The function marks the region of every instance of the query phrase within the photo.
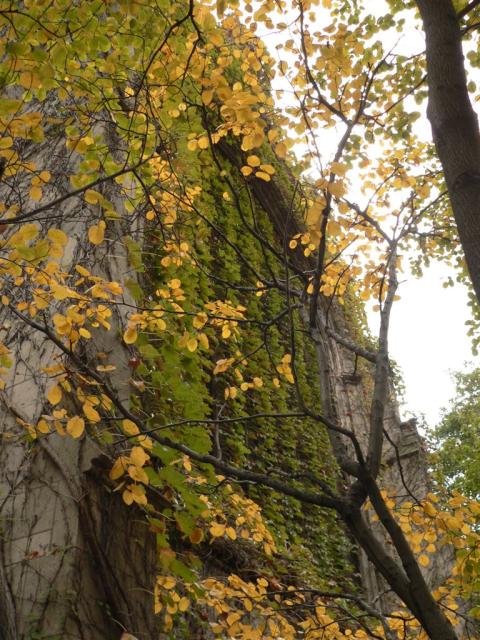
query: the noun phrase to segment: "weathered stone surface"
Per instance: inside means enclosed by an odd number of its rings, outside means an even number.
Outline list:
[[[100,640],[119,638],[123,631],[134,633],[140,640],[156,637],[152,606],[155,555],[152,536],[140,518],[135,517],[135,510],[124,505],[119,494],[112,494],[91,463],[101,453],[97,444],[87,437],[79,441],[53,434],[31,442],[18,419],[35,425],[42,414],[50,412],[44,394],[51,383],[42,369],[53,364],[60,356],[59,351],[43,334],[26,325],[4,306],[0,312],[0,337],[11,350],[13,362],[4,392],[0,392],[0,429],[1,433],[0,464],[0,638],[7,640],[26,640],[31,637]],[[61,267],[67,272],[78,262],[108,280],[121,281],[129,268],[125,251],[117,240],[126,231],[119,222],[109,224],[107,244],[94,248],[87,240],[87,230],[99,213],[79,198],[69,198],[41,219],[44,230],[54,226],[63,230],[69,239]],[[44,169],[50,170],[54,179],[45,191],[45,202],[69,192],[68,176],[75,171],[76,155],[65,149],[64,139],[47,135],[45,143],[35,146],[35,162]],[[121,346],[118,335],[125,323],[125,312],[118,306],[112,318],[112,331],[107,333],[99,330],[86,357],[93,359],[96,351],[103,351],[117,368],[111,379],[122,400],[128,402],[130,393],[127,349]],[[49,323],[55,310],[54,305],[45,312]],[[119,211],[124,207],[117,196]],[[125,294],[124,301],[131,304],[131,299]],[[1,189],[6,195],[8,186]],[[55,103],[48,106],[55,111]]]

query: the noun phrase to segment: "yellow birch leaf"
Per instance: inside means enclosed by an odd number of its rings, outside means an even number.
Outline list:
[[[80,438],[84,431],[85,425],[83,418],[79,416],[74,416],[68,420],[66,428],[67,432],[74,438]]]
[[[77,264],[75,267],[75,270],[81,275],[85,277],[90,276],[90,272],[82,266]]]
[[[203,333],[199,333],[201,334],[198,334],[198,339],[201,345],[206,349],[210,348],[209,347],[209,341],[207,335]]]
[[[190,605],[190,601],[186,596],[182,597],[178,603],[178,610],[181,612],[186,612]]]
[[[131,344],[135,343],[138,337],[138,333],[134,327],[130,327],[124,332],[123,339],[126,344]]]
[[[268,164],[261,164],[260,167],[261,170],[269,174],[269,175],[273,175],[275,173],[275,169],[272,165]]]
[[[56,405],[61,401],[62,397],[62,392],[61,388],[57,385],[50,389],[47,395],[47,399],[52,405]]]
[[[13,145],[13,139],[10,137],[4,137],[0,138],[0,150],[3,150],[9,148]]]
[[[234,528],[232,527],[227,527],[225,533],[226,531],[226,535],[232,540],[236,540],[237,536],[237,534]]]
[[[190,338],[187,342],[186,346],[189,351],[192,352],[196,351],[196,350],[198,346],[198,342],[196,338]]]
[[[287,152],[287,148],[285,144],[285,143],[280,142],[282,143],[278,143],[275,147],[275,152],[277,156],[281,159],[285,159]]]
[[[419,563],[422,567],[425,567],[429,565],[430,561],[429,557],[425,554],[421,554],[418,559]]]
[[[96,410],[91,403],[87,402],[86,401],[83,405],[83,412],[88,419],[89,420],[95,423],[100,422],[101,418],[100,415]]]
[[[331,167],[331,171],[340,176],[344,176],[346,172],[347,172],[349,167],[345,164],[337,162],[332,162]]]
[[[124,432],[128,435],[136,435],[140,433],[140,431],[137,425],[132,421],[128,419],[126,419],[122,421],[122,428]]]
[[[206,105],[210,104],[213,98],[213,90],[204,90],[201,95],[202,102]]]
[[[29,192],[29,195],[31,199],[35,201],[39,201],[42,197],[42,188],[36,185],[32,186]]]
[[[116,366],[111,364],[108,364],[104,365],[99,365],[95,368],[98,372],[107,373],[111,372],[115,370],[116,370]]]
[[[66,245],[68,241],[68,237],[67,236],[62,230],[53,228],[54,229],[49,229],[48,234],[49,239],[53,242],[62,246]]]
[[[437,512],[437,511],[433,505],[431,503],[427,502],[424,505],[424,510],[426,514],[432,517],[436,516]]]
[[[140,482],[144,484],[148,484],[149,479],[143,468],[134,465],[130,465],[127,470],[130,478],[136,482]]]
[[[101,244],[104,240],[104,235],[106,224],[102,219],[98,224],[99,225],[94,225],[88,229],[88,236],[89,240],[92,244],[97,245]]]
[[[259,157],[255,155],[251,155],[247,157],[247,164],[251,167],[256,167],[260,166],[261,162]]]
[[[143,467],[147,460],[149,460],[149,455],[145,452],[143,448],[139,446],[134,446],[130,453],[130,459],[133,464],[138,467]]]
[[[220,537],[224,535],[225,534],[226,526],[222,524],[216,522],[211,525],[209,530],[212,537]]]
[[[176,579],[171,576],[160,576],[157,578],[157,582],[164,590],[169,590],[173,589],[176,585]]]
[[[121,477],[125,473],[126,469],[126,460],[124,456],[120,456],[114,463],[110,471],[109,475],[110,479],[115,480]]]
[[[42,419],[38,422],[37,426],[37,430],[41,433],[45,434],[50,433],[50,428],[46,420]]]
[[[130,506],[133,502],[134,498],[133,494],[128,490],[124,490],[123,494],[122,492],[122,497],[125,503]]]
[[[342,197],[346,191],[345,186],[343,182],[334,182],[328,184],[328,190],[333,196],[338,197]]]
[[[102,199],[102,195],[96,191],[91,189],[87,189],[84,194],[84,198],[87,203],[92,204],[96,204]]]

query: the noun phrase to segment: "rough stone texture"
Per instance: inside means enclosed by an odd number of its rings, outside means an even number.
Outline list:
[[[140,514],[123,504],[120,495],[104,484],[109,463],[109,450],[102,451],[90,437],[77,440],[55,434],[30,442],[18,419],[35,424],[41,415],[50,412],[44,394],[52,383],[41,369],[52,364],[60,357],[57,349],[42,333],[27,326],[3,305],[0,314],[0,337],[11,350],[13,364],[0,399],[0,427],[2,442],[0,456],[0,639],[25,640],[32,638],[103,640],[119,638],[124,630],[133,633],[139,640],[156,637],[152,601],[155,560],[154,540]],[[122,281],[126,272],[132,277],[125,253],[117,239],[126,232],[120,222],[107,224],[108,242],[96,248],[87,241],[87,229],[99,218],[99,210],[76,198],[69,198],[58,208],[47,212],[42,221],[44,231],[53,226],[63,229],[70,239],[61,266],[66,272],[77,262],[109,280]],[[94,363],[97,350],[106,353],[108,361],[118,367],[110,379],[122,400],[127,401],[130,393],[127,349],[121,346],[118,335],[125,323],[125,313],[119,308],[113,313],[111,332],[98,331],[85,358]],[[51,172],[53,177],[42,202],[54,199],[70,190],[68,179],[77,161],[75,154],[66,150],[63,138],[46,135],[45,143],[31,147],[37,165]],[[16,186],[20,192],[29,192],[19,177]],[[127,231],[134,234],[136,223],[130,217]],[[2,186],[2,198],[9,198],[9,184]],[[50,322],[55,309],[53,304],[45,313]],[[21,153],[25,157],[29,155],[28,145]],[[117,197],[120,213],[123,205]],[[125,302],[132,303],[126,294]]]

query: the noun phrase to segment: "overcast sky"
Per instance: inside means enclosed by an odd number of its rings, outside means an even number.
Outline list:
[[[469,317],[465,287],[459,285],[446,289],[441,286],[449,272],[442,264],[434,264],[421,279],[408,278],[400,287],[401,299],[393,306],[390,336],[390,351],[392,356],[402,368],[405,386],[405,404],[402,411],[417,415],[424,413],[428,426],[433,427],[438,421],[442,407],[446,407],[454,392],[450,371],[470,369],[473,364],[480,367],[480,359],[472,355],[471,342],[467,335],[465,324]],[[378,314],[370,313],[369,318],[373,334],[377,333]]]

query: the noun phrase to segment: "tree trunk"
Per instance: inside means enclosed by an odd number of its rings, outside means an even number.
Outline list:
[[[458,19],[451,0],[416,0],[420,11],[426,37],[427,78],[429,91],[427,115],[431,124],[433,136],[439,158],[443,168],[460,239],[476,297],[480,301],[480,138],[477,116],[473,109],[469,96],[462,47],[462,38]]]

